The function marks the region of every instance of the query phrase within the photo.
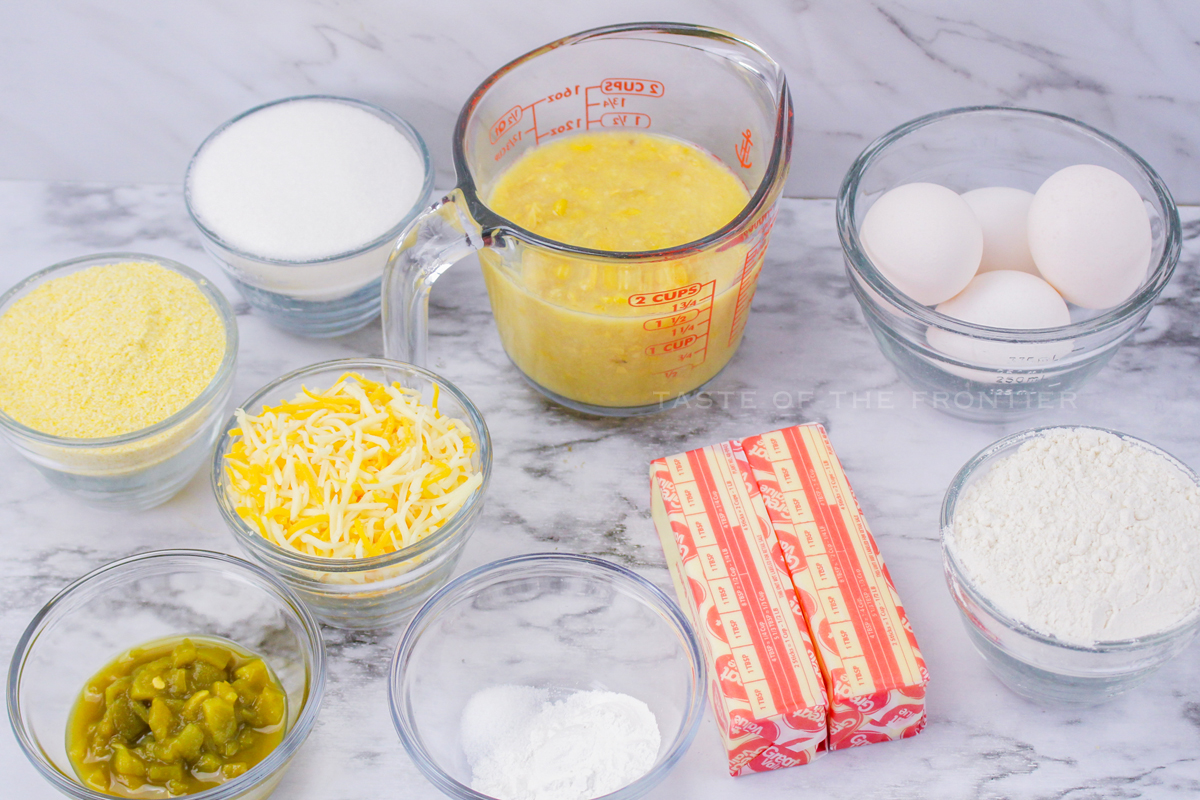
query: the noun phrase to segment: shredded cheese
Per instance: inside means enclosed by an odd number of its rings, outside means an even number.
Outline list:
[[[304,388],[293,400],[264,408],[257,417],[237,410],[238,427],[228,432],[235,440],[225,458],[226,490],[240,517],[264,538],[288,550],[319,557],[361,559],[395,552],[424,538],[448,521],[482,483],[482,475],[473,468],[471,457],[477,447],[463,421],[439,413],[436,386],[431,407],[421,404],[419,392],[396,383],[380,384],[349,372],[323,393]]]

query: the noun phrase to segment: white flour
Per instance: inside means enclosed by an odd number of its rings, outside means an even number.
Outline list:
[[[582,691],[552,702],[548,690],[525,686],[501,685],[482,690],[471,697],[464,710],[461,725],[463,749],[472,768],[472,789],[502,800],[588,800],[617,790],[647,773],[657,759],[661,736],[654,715],[645,703],[625,694],[602,691]]]
[[[1159,455],[1120,437],[1094,430],[1062,428],[1025,443],[966,489],[957,504],[950,543],[961,565],[983,595],[1007,615],[1064,642],[1086,645],[1153,634],[1173,627],[1200,610],[1200,492],[1187,475]]]

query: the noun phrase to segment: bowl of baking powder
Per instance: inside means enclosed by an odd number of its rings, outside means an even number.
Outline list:
[[[563,553],[535,553],[498,560],[466,573],[440,589],[419,609],[398,645],[389,675],[389,700],[396,731],[415,765],[443,794],[457,800],[636,800],[662,781],[688,750],[705,709],[705,668],[698,639],[677,605],[661,589],[625,567],[594,557]]]
[[[1186,647],[1200,630],[1200,480],[1194,471],[1161,449],[1128,435],[1095,427],[1053,427],[1028,430],[999,440],[970,459],[949,484],[940,515],[946,578],[972,642],[995,675],[1017,694],[1041,703],[1087,705],[1103,702],[1134,687]]]

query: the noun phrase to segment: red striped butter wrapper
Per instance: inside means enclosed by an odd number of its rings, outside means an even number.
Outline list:
[[[839,749],[914,736],[926,725],[925,688],[929,677],[914,635],[889,574],[841,466],[821,425],[807,424],[748,438],[741,442],[772,523],[817,648],[829,699],[829,749]]]
[[[710,699],[728,755],[730,774],[736,776],[808,763],[823,746],[827,733],[825,687],[803,615],[768,516],[744,453],[734,441],[653,461],[651,465],[652,511],[679,599],[702,644],[710,678]]]

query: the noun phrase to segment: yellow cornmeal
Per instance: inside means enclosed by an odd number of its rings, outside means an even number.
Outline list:
[[[19,422],[38,431],[66,438],[101,438],[133,432],[163,421],[195,399],[211,381],[224,357],[225,335],[221,318],[214,307],[190,279],[154,263],[128,262],[91,267],[48,281],[12,305],[0,319],[0,409]]]
[[[597,406],[632,407],[653,404],[689,392],[711,379],[729,360],[740,342],[749,296],[742,297],[742,315],[737,314],[740,288],[751,292],[761,264],[761,248],[748,265],[746,242],[670,260],[627,264],[566,257],[531,246],[514,251],[482,250],[480,257],[501,340],[514,363],[537,384],[571,400]],[[562,243],[608,251],[633,251],[669,248],[703,238],[729,223],[749,203],[750,195],[742,181],[719,160],[686,142],[646,133],[604,132],[578,134],[527,151],[498,178],[486,201],[495,212],[536,233]]]

